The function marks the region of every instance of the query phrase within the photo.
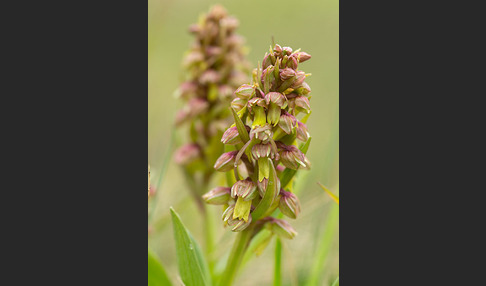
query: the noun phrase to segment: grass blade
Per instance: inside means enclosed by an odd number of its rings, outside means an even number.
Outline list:
[[[328,189],[322,184],[319,181],[317,184],[332,198],[339,206],[339,198],[335,195]]]
[[[339,276],[338,276],[331,286],[339,286]]]
[[[311,272],[307,281],[306,285],[311,286],[320,285],[319,282],[321,280],[324,266],[336,232],[338,224],[339,209],[338,205],[333,204],[329,213],[324,230],[322,235],[322,239],[318,245],[314,262],[312,265]]]
[[[199,246],[182,222],[179,216],[172,207],[170,209],[172,217],[176,246],[176,250],[179,272],[182,280],[186,286],[202,286],[211,285],[211,279],[209,273],[208,266],[203,256]]]
[[[148,286],[170,286],[172,285],[167,275],[165,270],[160,262],[157,258],[155,254],[149,249],[148,252]]]

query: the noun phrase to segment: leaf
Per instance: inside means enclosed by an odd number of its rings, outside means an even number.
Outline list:
[[[327,218],[323,232],[320,234],[322,235],[321,239],[318,243],[315,253],[314,261],[313,261],[310,275],[308,275],[309,279],[307,281],[306,286],[310,286],[319,285],[319,282],[322,278],[324,268],[327,257],[334,239],[336,230],[338,229],[339,215],[339,207],[333,204]]]
[[[274,286],[281,286],[282,284],[281,264],[282,248],[280,238],[277,238],[276,242],[275,251],[275,257],[274,276]]]
[[[335,195],[328,189],[322,184],[319,181],[317,184],[332,198],[339,206],[339,198]]]
[[[285,189],[297,172],[297,170],[289,169],[291,168],[287,168],[282,172],[280,180],[281,184],[281,187]],[[304,144],[299,148],[304,155],[307,153],[312,137],[309,137],[309,138],[305,144]]]
[[[269,163],[269,171],[268,186],[264,196],[261,201],[255,209],[252,214],[252,220],[255,221],[261,218],[269,209],[273,202],[273,201],[280,190],[280,185],[279,180],[276,173],[275,168],[271,159],[267,159]]]
[[[339,276],[338,276],[331,286],[339,286]]]
[[[182,222],[179,216],[172,207],[170,208],[172,219],[176,246],[176,250],[179,272],[182,280],[186,286],[200,286],[211,285],[211,283],[208,266],[203,256],[199,246]]]
[[[243,142],[244,143],[248,142],[250,139],[248,133],[244,124],[233,108],[230,107],[231,110],[233,115],[234,119],[239,135]]]
[[[170,286],[172,285],[162,265],[157,258],[153,252],[149,249],[148,250],[148,286]]]

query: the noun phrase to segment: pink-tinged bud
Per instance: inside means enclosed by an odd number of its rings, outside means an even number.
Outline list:
[[[308,113],[310,112],[310,103],[307,97],[303,96],[299,96],[295,98],[295,107],[297,111]]]
[[[293,52],[292,48],[288,47],[283,47],[283,52],[285,55],[289,55],[292,54],[292,50]]]
[[[258,190],[261,197],[263,198],[268,186],[268,179],[265,178],[261,181],[257,181]]]
[[[299,62],[302,63],[310,59],[311,57],[312,56],[304,52],[299,52],[298,55]]]
[[[247,103],[247,101],[243,99],[239,98],[235,98],[231,103],[231,107],[237,112],[241,110]]]
[[[230,151],[232,152],[223,153],[217,160],[214,166],[216,170],[221,172],[225,172],[233,170],[237,153],[239,152],[237,151]]]
[[[225,18],[220,21],[220,26],[226,28],[227,31],[231,32],[235,30],[239,25],[239,21],[235,18],[230,16]]]
[[[306,95],[310,93],[311,91],[311,89],[308,84],[304,81],[301,86],[302,87],[300,87],[294,91],[296,92],[296,93],[300,95]]]
[[[212,7],[207,17],[208,17],[208,19],[219,21],[221,19],[222,19],[227,16],[227,12],[225,8],[223,6],[219,5],[216,5]]]
[[[296,136],[298,140],[305,142],[309,139],[309,135],[307,127],[305,124],[299,121],[298,123],[297,121]]]
[[[241,86],[234,92],[235,96],[245,100],[249,100],[255,93],[255,89],[253,86],[246,84],[245,84]]]
[[[242,141],[240,137],[236,126],[230,128],[225,131],[222,137],[221,142],[225,144],[232,145],[242,143]]]
[[[285,169],[286,168],[282,165],[277,165],[276,169],[277,173],[280,173],[284,171]]]
[[[300,87],[303,83],[305,79],[305,73],[301,71],[300,71],[296,73],[296,78],[292,85],[292,88],[296,89]]]
[[[178,126],[185,122],[189,117],[187,111],[182,109],[183,110],[179,110],[176,115],[175,122],[176,126]]]
[[[214,83],[215,83],[219,82],[220,78],[220,76],[218,72],[214,70],[206,70],[199,78],[199,82],[203,84]]]
[[[285,68],[280,71],[280,77],[282,80],[286,80],[290,78],[295,77],[296,73],[293,69],[289,68]]]
[[[254,106],[258,106],[262,107],[267,108],[267,105],[264,99],[262,99],[264,98],[254,97],[248,101],[248,108],[251,113],[253,113],[253,108]]]
[[[229,205],[225,210],[222,215],[222,219],[225,223],[226,222],[230,219],[232,219],[234,211],[235,205],[233,204],[231,205]]]
[[[282,47],[280,45],[276,44],[273,50],[273,51],[279,55],[283,54],[282,53]]]
[[[298,67],[298,60],[295,55],[296,54],[294,54],[290,56],[288,61],[287,62],[287,67],[292,68],[290,69],[296,70]]]
[[[272,63],[270,55],[267,53],[266,53],[264,58],[262,62],[262,70],[265,70],[268,66],[272,65]]]
[[[181,84],[179,88],[179,93],[180,97],[188,99],[186,98],[189,98],[196,94],[197,89],[197,85],[193,82],[185,82]]]
[[[205,112],[209,108],[209,104],[205,99],[201,98],[193,98],[188,102],[187,107],[189,111],[189,116],[196,116]]]
[[[247,228],[251,223],[252,221],[252,217],[250,216],[252,215],[248,216],[248,221],[242,220],[244,219],[235,219],[231,218],[227,220],[228,226],[230,226],[232,231],[234,232],[238,232],[243,230]]]
[[[186,165],[194,161],[199,158],[200,158],[201,152],[199,145],[195,144],[187,144],[183,146],[182,146],[178,149],[176,151],[174,155],[174,159],[177,164],[182,165]]]
[[[184,59],[184,64],[185,66],[189,66],[195,63],[200,62],[204,60],[204,56],[201,52],[197,51],[191,51]]]
[[[270,157],[271,153],[271,146],[268,142],[268,144],[257,144],[252,147],[252,153],[253,157],[257,160],[260,158],[265,157]]]
[[[280,162],[285,166],[290,169],[297,170],[300,166],[305,167],[306,167],[305,160],[305,156],[296,146],[292,145],[287,146],[283,144],[280,144],[281,149],[280,154]]]
[[[279,208],[283,214],[295,220],[301,211],[301,208],[300,203],[297,197],[293,193],[282,190],[280,192],[281,198],[280,196]]]
[[[222,48],[217,46],[210,46],[206,48],[206,54],[210,56],[213,56],[220,55],[222,51]]]
[[[285,133],[290,134],[292,133],[292,129],[296,126],[297,122],[296,118],[292,115],[289,113],[285,111],[283,111],[280,117],[280,119],[278,125]]]
[[[200,26],[197,24],[192,24],[189,28],[189,32],[193,34],[196,34],[200,32],[201,30]]]
[[[216,205],[223,205],[227,203],[230,200],[231,196],[230,197],[231,188],[227,187],[216,187],[207,193],[202,196],[202,198],[207,202],[205,203]]]
[[[231,197],[235,198],[237,195],[237,197],[241,197],[243,200],[248,201],[254,199],[258,193],[257,190],[257,186],[250,178],[246,178],[248,179],[238,181],[232,186],[231,191]]]
[[[263,144],[265,144],[269,142],[270,138],[274,137],[273,136],[273,133],[271,129],[272,129],[271,125],[267,124],[266,124],[262,126],[257,126],[250,131],[250,138],[255,138],[262,141]]]
[[[283,106],[286,100],[285,96],[281,93],[277,92],[269,92],[269,93],[265,95],[265,101],[268,106],[271,103],[273,103],[281,107]]]
[[[274,219],[270,222],[271,230],[272,232],[284,238],[290,239],[294,238],[297,234],[297,233],[290,225],[290,224],[283,220],[279,219]]]

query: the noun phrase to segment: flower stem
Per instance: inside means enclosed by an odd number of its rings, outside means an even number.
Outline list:
[[[228,286],[232,285],[234,278],[235,278],[240,265],[243,258],[253,234],[253,225],[250,225],[248,228],[238,233],[227,263],[225,271],[222,276],[219,285],[222,286]]]
[[[274,286],[281,286],[281,263],[282,247],[281,242],[279,238],[276,239],[275,252],[275,260],[274,279]]]

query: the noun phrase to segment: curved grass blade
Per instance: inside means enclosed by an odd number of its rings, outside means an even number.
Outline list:
[[[255,209],[252,214],[252,220],[255,221],[261,218],[269,209],[272,204],[274,199],[280,190],[279,187],[278,178],[276,174],[275,168],[271,159],[267,159],[269,163],[269,171],[268,186],[264,196],[261,201]]]
[[[179,272],[182,280],[186,286],[203,286],[212,285],[208,266],[203,256],[199,246],[188,230],[186,229],[179,216],[172,207],[170,209],[172,217],[176,246],[176,250]]]
[[[148,252],[148,286],[172,286],[172,284],[169,279],[162,265],[153,252],[149,249]]]
[[[327,257],[334,239],[335,233],[338,228],[339,214],[339,209],[338,205],[333,204],[327,219],[326,224],[323,231],[321,240],[318,244],[314,261],[311,265],[312,265],[311,272],[307,281],[306,286],[320,285],[319,282],[322,278],[323,271]]]
[[[339,206],[339,198],[335,195],[328,189],[322,184],[319,181],[317,184],[332,198]]]

